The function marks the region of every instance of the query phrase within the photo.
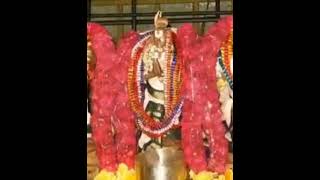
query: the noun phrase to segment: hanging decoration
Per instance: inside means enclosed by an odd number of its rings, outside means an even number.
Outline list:
[[[87,32],[92,45],[92,50],[95,54],[96,58],[96,66],[93,79],[91,84],[92,94],[92,114],[91,118],[92,136],[97,148],[97,154],[101,171],[95,178],[97,180],[101,179],[106,180],[117,178],[125,180],[128,179],[134,179],[135,175],[134,168],[135,164],[136,146],[134,116],[130,109],[128,102],[127,89],[126,90],[127,79],[128,59],[130,59],[131,50],[138,38],[137,33],[129,32],[122,40],[116,49],[113,43],[111,37],[104,27],[94,23],[87,24]]]
[[[227,81],[229,86],[233,91],[233,73],[232,69],[233,57],[233,31],[231,28],[230,32],[231,31],[229,35],[227,40],[224,42],[222,44],[219,52],[218,61],[217,65],[219,65],[224,76],[226,81]]]
[[[182,126],[182,144],[186,162],[191,170],[193,179],[211,179],[212,173],[225,174],[228,156],[228,144],[225,138],[225,129],[222,123],[218,89],[216,83],[215,68],[218,51],[221,47],[221,43],[228,37],[229,31],[232,27],[232,17],[228,17],[221,20],[216,24],[209,28],[208,33],[202,37],[197,36],[192,28],[191,24],[184,25],[178,30],[177,39],[184,64],[182,95],[184,96],[184,100]],[[204,137],[208,144],[206,148],[203,146],[204,142]],[[206,154],[206,150],[209,150],[209,155]]]

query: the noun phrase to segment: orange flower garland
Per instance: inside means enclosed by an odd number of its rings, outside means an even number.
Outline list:
[[[223,42],[220,49],[221,51],[221,57],[218,57],[218,61],[222,69],[227,81],[229,84],[231,89],[233,89],[233,74],[231,70],[231,65],[230,65],[232,57],[233,57],[233,30],[232,28],[230,34],[228,37],[227,41]]]

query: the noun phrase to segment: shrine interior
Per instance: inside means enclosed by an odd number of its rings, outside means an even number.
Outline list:
[[[87,137],[87,180],[114,180],[119,179],[142,180],[187,180],[191,179],[212,180],[233,180],[233,146],[232,142],[233,130],[233,25],[230,18],[233,14],[233,0],[87,0],[87,70],[88,74],[87,81],[88,88]],[[215,160],[210,161],[213,152],[212,148],[218,146],[212,145],[216,140],[215,127],[208,126],[209,130],[198,133],[204,148],[199,150],[207,155],[205,161],[208,171],[198,170],[204,167],[189,159],[183,158],[190,152],[197,160],[198,151],[188,152],[186,140],[184,146],[181,138],[190,126],[182,127],[181,132],[175,132],[171,128],[182,121],[190,122],[186,117],[190,113],[184,113],[187,100],[180,100],[180,87],[184,87],[182,80],[182,68],[179,50],[175,44],[178,40],[172,40],[172,44],[163,43],[160,36],[169,37],[165,32],[170,31],[176,33],[178,29],[187,23],[191,23],[193,29],[198,36],[210,38],[207,32],[215,25],[220,23],[219,27],[229,27],[228,33],[221,42],[218,53],[212,55],[217,65],[212,70],[217,85],[211,88],[220,95],[215,100],[219,105],[225,131],[223,135],[223,141],[217,140],[217,142],[228,147],[222,148],[227,157],[226,161],[221,162],[225,167],[214,165]],[[112,66],[119,75],[114,78],[120,81],[115,83],[123,88],[118,91],[128,91],[128,95],[121,96],[122,99],[127,98],[130,105],[123,105],[129,109],[132,108],[133,113],[123,110],[119,113],[115,111],[113,116],[107,120],[115,121],[114,116],[120,116],[124,114],[131,117],[131,113],[137,117],[127,128],[129,133],[135,125],[135,134],[128,135],[119,133],[117,128],[125,126],[112,122],[110,134],[114,134],[112,141],[116,143],[122,139],[132,143],[130,138],[134,137],[137,141],[133,151],[137,158],[133,166],[131,160],[123,160],[124,164],[120,163],[123,154],[129,154],[127,158],[134,155],[127,152],[132,144],[122,145],[121,154],[114,155],[119,163],[116,168],[110,165],[109,159],[100,154],[110,145],[98,145],[104,137],[100,130],[96,137],[92,131],[98,131],[99,123],[92,114],[94,105],[100,100],[91,100],[96,90],[90,90],[101,86],[94,85],[100,83],[98,75],[94,74],[94,68],[101,56],[96,50],[94,34],[89,34],[102,27],[107,30],[103,36],[108,37],[113,44],[117,44],[128,36],[125,35],[132,30],[139,35],[139,42],[132,49],[130,62],[136,56],[141,66],[135,72],[130,63],[118,63],[129,66],[129,69],[121,70],[122,66]],[[135,84],[134,80],[141,81],[142,90],[134,97],[130,93]],[[173,65],[166,65],[167,59],[162,60],[161,57],[168,57],[160,53],[172,52]],[[167,66],[173,70],[172,81],[161,84],[163,81],[167,81],[166,70]],[[166,118],[175,125],[168,127],[161,120]],[[203,109],[215,107],[207,100]],[[138,46],[141,40],[142,45],[144,41],[151,44],[142,48]],[[169,83],[173,84],[170,88],[170,93],[166,88]],[[110,90],[116,85],[106,81],[110,86]],[[146,127],[150,121],[157,125]],[[120,107],[118,100],[114,100],[115,106]],[[138,73],[139,76],[130,77],[131,73]],[[141,53],[141,63],[139,59],[139,53],[135,54],[135,50]],[[144,112],[139,111],[139,101]],[[162,129],[151,129],[161,125]],[[142,81],[134,77],[144,77]],[[134,79],[130,87],[130,78]],[[119,118],[119,122],[128,122]],[[104,38],[103,43],[110,43]],[[209,128],[213,128],[213,136]],[[199,48],[205,45],[199,43]],[[206,53],[200,56],[206,58]],[[190,140],[196,135],[192,134]],[[207,84],[202,87],[207,89]],[[139,71],[144,72],[140,76]],[[127,72],[124,76],[121,72]],[[126,57],[117,58],[122,60]],[[210,72],[200,72],[205,74]],[[136,108],[132,106],[138,104]]]

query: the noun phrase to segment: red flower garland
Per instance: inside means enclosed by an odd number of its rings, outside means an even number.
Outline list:
[[[178,51],[184,63],[184,68],[182,94],[185,98],[183,110],[182,129],[182,144],[184,151],[185,159],[190,169],[197,173],[208,170],[220,173],[224,173],[228,156],[228,143],[224,136],[225,130],[222,123],[218,91],[216,86],[215,67],[217,54],[221,44],[227,37],[232,27],[232,17],[227,17],[210,28],[207,34],[203,37],[198,37],[190,24],[183,25],[178,31],[177,36]],[[203,144],[203,134],[205,134],[209,142],[210,156],[207,161]]]
[[[117,120],[115,124],[116,129],[117,133],[116,135],[117,153],[117,158],[119,163],[125,163],[129,169],[134,168],[135,163],[136,149],[136,138],[135,117],[133,112],[131,111],[130,106],[127,87],[128,75],[127,77],[128,71],[129,62],[131,58],[131,51],[134,46],[138,40],[138,34],[134,32],[129,32],[126,36],[122,37],[117,48],[118,64],[114,64],[114,75],[121,84],[120,88],[117,91],[117,100],[115,104],[115,116]]]
[[[104,169],[110,172],[115,172],[117,169],[118,163],[124,163],[130,168],[134,168],[136,149],[135,129],[134,120],[134,116],[129,107],[126,87],[127,81],[127,72],[128,62],[130,58],[131,49],[136,42],[138,37],[137,33],[131,32],[123,38],[116,50],[111,37],[104,27],[93,23],[88,23],[87,28],[87,32],[92,43],[92,49],[96,56],[96,62],[95,77],[91,83],[92,93],[92,120],[91,118],[92,134],[93,138],[96,144],[97,153],[101,169]]]

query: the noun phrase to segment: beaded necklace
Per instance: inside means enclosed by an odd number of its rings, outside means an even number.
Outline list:
[[[221,66],[224,76],[225,74],[226,79],[229,84],[230,87],[233,91],[233,75],[231,69],[230,63],[233,56],[233,31],[231,31],[227,41],[222,43],[221,50],[219,53],[218,59],[219,65]]]
[[[145,86],[144,79],[144,69],[143,58],[142,54],[147,44],[147,40],[151,38],[151,32],[144,34],[140,39],[140,40],[134,48],[132,52],[132,57],[129,68],[128,79],[128,87],[129,99],[131,103],[131,107],[138,117],[136,121],[139,128],[145,133],[152,137],[157,137],[161,136],[171,129],[179,124],[179,118],[181,113],[182,105],[182,101],[179,96],[179,92],[181,81],[180,82],[181,74],[181,64],[176,56],[172,42],[174,34],[170,31],[165,33],[166,39],[165,49],[166,67],[164,70],[165,88],[165,114],[164,119],[160,122],[155,120],[145,112],[143,105],[144,97]]]

